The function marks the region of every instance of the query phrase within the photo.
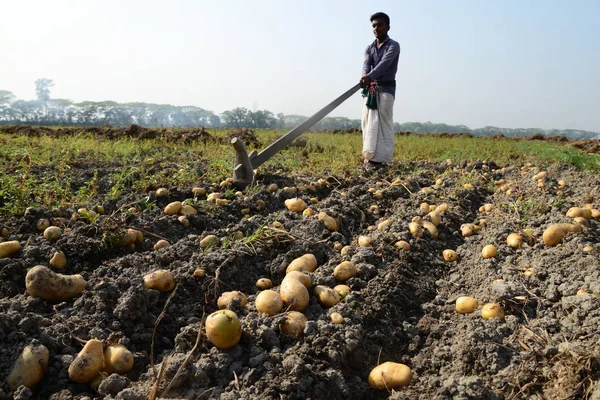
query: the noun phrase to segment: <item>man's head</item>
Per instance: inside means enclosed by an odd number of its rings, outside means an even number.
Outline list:
[[[375,37],[380,40],[384,40],[387,36],[388,32],[390,28],[390,19],[388,15],[382,12],[379,12],[372,15],[370,19]]]

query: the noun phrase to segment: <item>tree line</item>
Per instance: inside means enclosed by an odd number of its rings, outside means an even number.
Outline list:
[[[95,102],[87,101],[76,103],[66,99],[54,99],[50,97],[53,79],[41,78],[35,81],[36,99],[28,101],[19,99],[10,91],[0,89],[0,124],[20,124],[53,126],[57,125],[74,126],[100,126],[104,125],[123,126],[134,124],[147,127],[194,127],[233,128],[290,129],[305,121],[308,116],[276,114],[268,110],[250,110],[241,106],[218,115],[208,110],[194,106],[175,106],[171,105],[139,102],[121,103],[110,101]],[[478,136],[491,136],[499,133],[509,137],[528,137],[538,133],[547,136],[564,136],[570,139],[600,139],[600,133],[580,130],[545,130],[536,128],[520,129],[513,129],[488,126],[483,128],[471,129],[464,125],[448,125],[443,123],[395,122],[394,126],[395,132],[433,133],[468,133]],[[361,130],[360,119],[351,119],[344,117],[326,117],[311,128],[316,131],[333,130]]]

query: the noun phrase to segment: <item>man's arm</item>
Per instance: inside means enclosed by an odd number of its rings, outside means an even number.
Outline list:
[[[369,52],[370,46],[368,46],[365,51],[364,55],[364,59],[362,71],[361,82],[360,80],[361,86],[362,88],[366,87],[370,83],[370,79],[368,75],[371,65],[371,57]]]
[[[383,56],[380,62],[367,74],[371,80],[377,80],[381,75],[383,71],[385,71],[399,54],[400,52],[400,48],[398,44],[394,43],[390,43]]]

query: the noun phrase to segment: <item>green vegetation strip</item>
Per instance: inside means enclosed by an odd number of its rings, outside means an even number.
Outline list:
[[[129,193],[143,193],[161,186],[170,187],[191,187],[195,185],[217,183],[232,175],[234,151],[230,145],[217,142],[185,144],[158,139],[140,140],[125,138],[114,140],[99,139],[92,135],[65,136],[60,138],[16,136],[2,133],[0,128],[0,196],[0,215],[22,214],[26,207],[50,207],[92,204],[100,197],[120,198]],[[395,162],[402,163],[421,160],[436,161],[450,160],[457,162],[481,159],[492,160],[499,164],[530,162],[542,166],[558,163],[582,170],[600,171],[600,156],[546,141],[519,141],[507,139],[494,140],[490,138],[444,137],[433,135],[409,135],[396,137]],[[360,134],[309,133],[300,138],[302,142],[283,150],[260,168],[273,173],[290,175],[329,176],[351,176],[359,173],[362,139]],[[258,137],[266,146],[286,132],[281,131],[257,130]],[[224,137],[228,130],[211,130],[210,134],[216,137]]]

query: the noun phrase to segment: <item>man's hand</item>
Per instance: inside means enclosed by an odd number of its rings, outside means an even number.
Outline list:
[[[369,76],[365,74],[365,75],[362,76],[360,82],[362,88],[364,88],[368,86],[370,84],[371,80]]]

